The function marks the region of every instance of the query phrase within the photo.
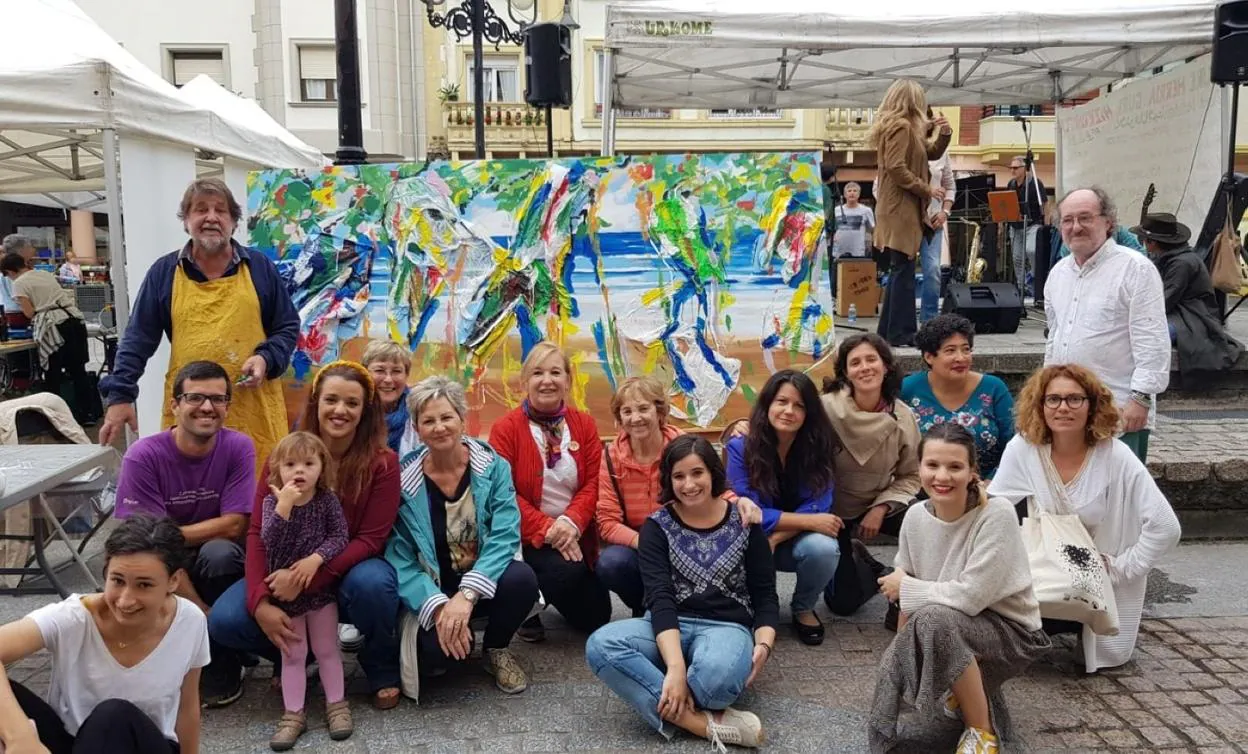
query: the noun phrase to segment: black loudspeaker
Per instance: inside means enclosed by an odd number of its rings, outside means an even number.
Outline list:
[[[525,41],[525,71],[526,85],[524,97],[526,103],[533,106],[569,108],[572,103],[571,31],[567,27],[554,23],[539,23],[527,27]]]
[[[987,283],[983,284],[950,284],[941,310],[945,313],[955,313],[965,317],[973,323],[977,334],[1011,334],[1017,332],[1022,312],[1022,301],[1016,287],[1009,283]]]
[[[1248,0],[1236,0],[1219,4],[1216,9],[1211,74],[1211,82],[1219,84],[1248,82]]]

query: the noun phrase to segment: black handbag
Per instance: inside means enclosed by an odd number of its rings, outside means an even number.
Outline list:
[[[825,603],[833,614],[844,617],[856,613],[859,608],[879,592],[878,576],[872,564],[858,555],[853,544],[852,531],[853,527],[847,523],[838,534],[841,556],[833,579],[834,587],[833,595],[829,599],[825,594]]]

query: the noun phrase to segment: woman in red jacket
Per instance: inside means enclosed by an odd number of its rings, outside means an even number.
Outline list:
[[[354,625],[364,637],[357,658],[371,686],[374,707],[387,710],[399,704],[400,682],[397,579],[393,567],[381,556],[397,515],[400,495],[399,466],[395,452],[387,448],[384,415],[373,379],[361,364],[338,360],[320,369],[298,426],[322,438],[336,466],[337,489],[348,525],[349,544],[341,554],[324,564],[306,587],[301,587],[288,568],[267,574],[266,552],[260,535],[262,502],[268,490],[265,481],[257,485],[256,507],[252,514],[247,538],[245,578],[228,589],[214,605],[209,617],[209,635],[223,646],[277,660],[277,650],[294,637],[289,618],[276,603],[292,600],[305,590],[336,591],[341,619]],[[267,460],[260,479],[268,479]]]
[[[609,593],[594,575],[591,567],[597,553],[597,538],[594,524],[602,446],[593,417],[566,406],[565,399],[572,380],[569,359],[551,342],[542,342],[533,347],[522,365],[521,379],[528,395],[520,406],[492,424],[489,444],[510,463],[520,511],[523,557],[536,573],[543,597],[576,629],[590,633],[610,620],[611,608]],[[517,633],[525,641],[541,641],[545,631],[535,615]]]

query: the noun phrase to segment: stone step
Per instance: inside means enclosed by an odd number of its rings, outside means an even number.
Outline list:
[[[1157,417],[1157,425],[1150,439],[1148,466],[1154,478],[1176,511],[1184,528],[1184,539],[1248,538],[1248,410],[1169,410],[1163,406]]]

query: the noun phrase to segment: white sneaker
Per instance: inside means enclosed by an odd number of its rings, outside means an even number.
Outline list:
[[[727,750],[725,744],[754,748],[761,747],[765,740],[760,719],[754,713],[728,708],[723,711],[721,719],[717,722],[711,712],[705,712],[707,720],[707,738],[714,749],[722,754],[726,754]]]
[[[358,652],[362,647],[364,642],[364,638],[362,634],[354,625],[348,624],[339,624],[338,629],[338,636],[341,650],[344,652]]]

